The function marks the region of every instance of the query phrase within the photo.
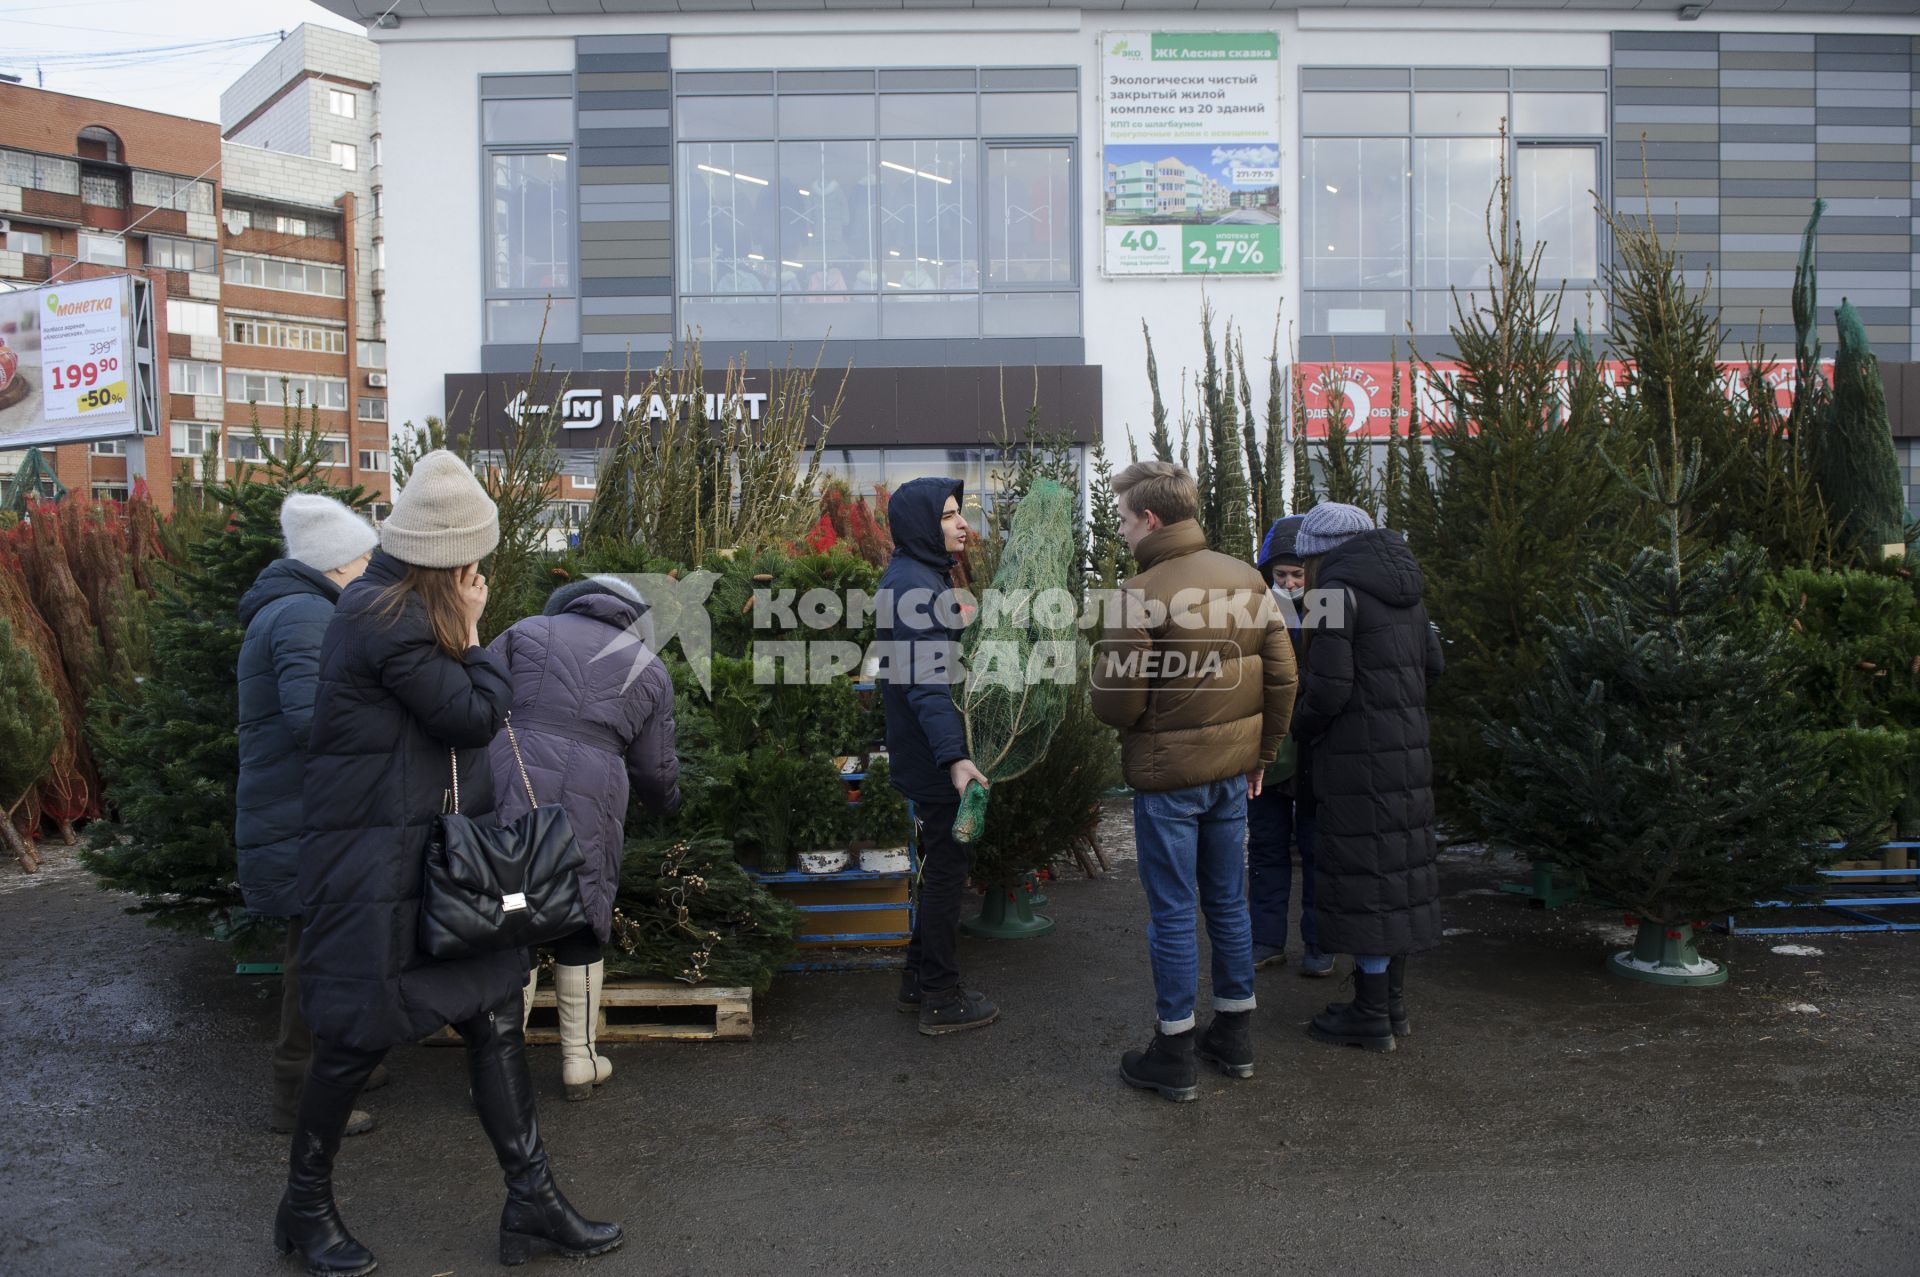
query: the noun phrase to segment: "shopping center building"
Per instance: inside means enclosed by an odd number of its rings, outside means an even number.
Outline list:
[[[1171,411],[1193,402],[1204,306],[1243,333],[1256,403],[1266,402],[1267,356],[1379,370],[1410,347],[1444,358],[1453,294],[1486,287],[1488,199],[1504,166],[1524,233],[1542,244],[1542,288],[1567,289],[1561,324],[1606,328],[1602,296],[1613,245],[1603,210],[1655,220],[1722,312],[1732,358],[1744,342],[1791,348],[1789,289],[1814,196],[1825,197],[1819,284],[1831,351],[1831,307],[1851,299],[1883,361],[1920,356],[1915,192],[1920,189],[1920,4],[1912,0],[1727,0],[1703,6],[1613,0],[1376,8],[1284,0],[1005,2],[977,6],[940,0],[326,0],[329,9],[370,22],[381,49],[393,420],[471,413],[506,424],[508,377],[543,359],[571,373],[573,444],[603,441],[634,382],[691,331],[709,365],[743,361],[752,388],[789,360],[851,370],[834,463],[862,480],[944,471],[978,482],[990,444],[1037,404],[1041,425],[1124,456],[1150,425],[1144,321]],[[1358,408],[1379,388],[1363,370],[1346,389]]]

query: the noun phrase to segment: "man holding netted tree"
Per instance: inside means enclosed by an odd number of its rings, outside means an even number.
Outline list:
[[[952,694],[961,677],[960,616],[951,576],[955,557],[964,551],[970,530],[960,511],[961,482],[928,476],[906,482],[888,500],[888,518],[895,549],[877,587],[876,645],[882,656],[882,695],[892,783],[915,804],[919,831],[920,881],[918,905],[897,1004],[901,1012],[918,1012],[920,1033],[934,1035],[982,1027],[997,1019],[997,1008],[981,994],[962,988],[957,961],[959,920],[974,848],[955,839],[952,825],[968,783],[988,784],[971,759],[965,720]]]
[[[1196,1056],[1234,1078],[1253,1076],[1251,1015],[1255,1006],[1251,927],[1244,886],[1246,807],[1288,732],[1297,678],[1288,627],[1259,572],[1247,562],[1209,549],[1198,519],[1199,493],[1192,475],[1169,461],[1137,462],[1113,478],[1121,533],[1141,568],[1110,604],[1094,669],[1092,700],[1098,718],[1120,730],[1124,776],[1133,789],[1139,875],[1149,903],[1148,945],[1156,995],[1157,1028],[1149,1048],[1122,1055],[1123,1080],[1177,1102],[1198,1098]],[[1203,914],[1211,944],[1213,1019],[1197,1043],[1198,923]]]

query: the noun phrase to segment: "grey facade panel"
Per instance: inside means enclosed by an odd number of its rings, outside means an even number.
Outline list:
[[[577,139],[583,156],[594,155],[610,149],[656,148],[664,157],[671,139],[668,128],[589,129],[583,126],[578,132]]]
[[[584,297],[580,304],[581,314],[585,317],[630,315],[671,316],[673,308],[672,298],[665,296],[649,296],[630,295],[613,297]]]
[[[665,67],[655,71],[634,71],[584,72],[576,77],[576,85],[581,94],[609,92],[658,91],[663,90],[665,78]]]
[[[1850,234],[1855,235],[1883,235],[1900,233],[1906,229],[1910,221],[1909,217],[1839,216],[1830,215],[1822,219],[1820,234],[1823,240],[1830,235]]]
[[[909,69],[881,70],[879,86],[882,91],[936,91],[973,89],[976,85],[976,72],[971,68],[931,68],[927,69]]]
[[[684,94],[711,94],[766,93],[773,91],[773,73],[768,71],[710,72],[683,72],[674,77],[674,91]]]
[[[655,203],[581,203],[579,217],[584,227],[603,223],[658,222],[664,224],[670,221],[670,204],[665,201]],[[597,235],[588,238],[602,237]]]
[[[1613,46],[1616,51],[1637,50],[1689,50],[1718,52],[1719,36],[1714,32],[1628,31],[1615,31],[1613,35]]]
[[[669,55],[664,52],[643,54],[582,54],[577,59],[577,69],[580,74],[629,74],[651,72],[665,72],[670,70]]]
[[[1816,68],[1823,71],[1893,72],[1911,70],[1911,60],[1909,55],[1880,53],[1838,53],[1816,52]]]
[[[1718,124],[1722,121],[1720,108],[1713,106],[1679,106],[1627,105],[1615,107],[1614,116],[1617,133],[1623,131],[1617,126],[1644,124]],[[1813,126],[1812,112],[1807,110],[1805,123],[1809,128]]]
[[[669,182],[671,177],[670,165],[663,163],[635,165],[628,164],[612,165],[589,165],[583,163],[580,173],[581,185],[600,185],[663,184]]]
[[[1911,123],[1911,108],[1901,109],[1843,107],[1817,107],[1815,123],[1819,125],[1835,125],[1857,127],[1908,127]]]
[[[1811,70],[1786,70],[1780,69],[1758,70],[1722,68],[1719,72],[1719,83],[1725,88],[1763,88],[1808,89],[1815,88],[1815,72]]]
[[[871,70],[793,70],[777,72],[776,77],[776,89],[780,92],[823,92],[870,93],[876,90],[876,73]]]
[[[1650,142],[1645,145],[1644,155],[1649,161],[1670,160],[1692,160],[1721,161],[1724,148],[1713,142]]]
[[[593,336],[670,334],[672,330],[671,313],[651,315],[584,316],[580,319],[583,339]]]
[[[1886,144],[1904,144],[1910,139],[1912,126],[1908,124],[1871,126],[1840,124],[1822,124],[1817,126],[1816,140],[1823,143]]]
[[[1720,104],[1724,107],[1814,107],[1816,103],[1814,90],[1807,89],[1723,88],[1720,92]]]
[[[1597,69],[1538,69],[1518,68],[1513,71],[1513,87],[1520,90],[1539,89],[1561,89],[1595,91],[1605,91],[1608,87],[1608,72]]]
[[[1816,139],[1816,127],[1810,121],[1803,125],[1723,124],[1720,129],[1721,139],[1728,141],[1766,142],[1775,140],[1785,143],[1813,143]]]
[[[631,351],[634,356],[666,354],[671,344],[671,334],[664,331],[658,334],[630,333],[616,335],[600,334],[583,334],[580,348],[584,354],[605,355],[624,355]]]
[[[1815,48],[1815,39],[1814,35],[1741,33],[1726,32],[1721,34],[1719,44],[1722,53],[1755,51],[1772,52],[1813,52]]]
[[[582,57],[597,55],[630,54],[667,54],[669,37],[665,35],[626,35],[604,36],[593,35],[576,37],[576,54]]]
[[[1823,182],[1830,180],[1863,181],[1911,181],[1912,167],[1910,163],[1895,164],[1862,162],[1830,162],[1823,159],[1817,165],[1817,175]]]
[[[1509,83],[1509,71],[1501,68],[1415,68],[1414,83],[1416,89],[1432,90],[1439,89],[1506,89]]]
[[[1823,90],[1872,90],[1903,91],[1909,88],[1909,72],[1879,72],[1833,71],[1816,71],[1816,85]]]
[[[482,344],[480,371],[487,373],[526,373],[532,366],[537,351],[543,362],[563,370],[574,370],[580,367],[580,344],[547,343],[542,346]]]
[[[1620,68],[1613,73],[1614,88],[1661,86],[1686,87],[1717,87],[1721,82],[1721,73],[1711,68]]]
[[[1724,162],[1720,167],[1720,174],[1723,178],[1741,180],[1778,180],[1813,179],[1816,175],[1814,163],[1810,161],[1776,162],[1748,161]]]
[[[1816,64],[1813,55],[1788,52],[1722,52],[1719,63],[1722,70],[1786,71],[1815,70]]]
[[[662,87],[650,89],[636,89],[612,92],[584,92],[578,95],[578,105],[581,112],[608,110],[669,110],[671,94],[664,86],[665,76],[661,76]]]
[[[1643,166],[1639,156],[1617,156],[1615,166],[1615,177],[1636,179],[1644,172],[1648,177],[1687,180],[1709,179],[1718,175],[1718,163],[1691,161],[1664,161],[1648,159]]]
[[[1637,148],[1643,138],[1648,141],[1716,141],[1721,136],[1717,118],[1711,122],[1686,124],[1649,124],[1619,123],[1614,131],[1613,139],[1616,146]],[[1812,142],[1810,127],[1808,140]]]
[[[579,193],[582,203],[669,203],[671,196],[670,188],[664,184],[633,183],[629,184],[614,183],[594,185],[583,185]]]
[[[1897,89],[1836,88],[1821,87],[1815,90],[1817,105],[1824,108],[1893,110],[1904,112],[1912,110],[1912,93],[1904,84]]]
[[[1617,87],[1614,92],[1614,103],[1623,106],[1651,105],[1672,106],[1713,106],[1719,103],[1719,89],[1713,88],[1662,87]]]
[[[621,241],[670,241],[670,223],[664,219],[655,221],[636,220],[608,221],[581,227],[582,242]]]
[[[633,166],[650,165],[665,166],[671,164],[671,148],[665,145],[651,146],[581,147],[578,153],[581,166]]]
[[[1080,86],[1077,67],[989,67],[980,69],[980,86],[982,90],[1075,90]]]
[[[1822,33],[1816,36],[1815,49],[1820,52],[1853,52],[1881,54],[1887,52],[1888,40],[1884,36],[1864,34]]]
[[[638,129],[664,131],[670,127],[670,112],[664,107],[649,109],[591,109],[583,102],[578,113],[578,127],[584,131]]]
[[[1833,270],[1851,272],[1896,272],[1907,275],[1911,269],[1911,253],[1838,253],[1823,250],[1818,255],[1818,265],[1821,271]]]
[[[670,298],[672,294],[672,278],[666,275],[629,275],[586,278],[581,281],[581,294],[582,298],[601,297],[657,296]]]
[[[1811,162],[1817,157],[1814,143],[1744,143],[1725,143],[1718,148],[1723,163],[1740,162]]]
[[[1719,64],[1719,54],[1712,51],[1625,51],[1615,53],[1614,67],[1657,68],[1698,68],[1715,69]]]

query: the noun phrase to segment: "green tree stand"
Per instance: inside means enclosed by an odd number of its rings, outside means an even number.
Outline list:
[[[1730,976],[1727,968],[1703,957],[1697,952],[1692,924],[1668,925],[1660,922],[1641,920],[1633,949],[1618,951],[1607,960],[1607,971],[1620,978],[1661,985],[1703,987],[1724,984]]]
[[[1053,931],[1055,923],[1051,918],[1034,913],[1028,893],[1022,885],[1010,888],[991,888],[986,891],[979,916],[962,922],[961,929],[967,935],[990,939],[1023,939],[1043,936]]]

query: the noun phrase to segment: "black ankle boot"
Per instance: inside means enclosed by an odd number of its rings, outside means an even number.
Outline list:
[[[896,1010],[905,1013],[913,1013],[919,1011],[923,1000],[917,971],[910,966],[902,973],[896,1000]]]
[[[1395,1044],[1387,1009],[1388,972],[1369,974],[1356,970],[1354,974],[1354,997],[1351,1002],[1340,1004],[1314,1017],[1308,1032],[1316,1040],[1333,1044],[1354,1046],[1377,1051],[1391,1051]]]
[[[620,1225],[586,1220],[568,1202],[553,1179],[539,1131],[533,1090],[525,1056],[517,1000],[458,1027],[467,1041],[468,1062],[476,1109],[505,1174],[508,1198],[502,1213],[499,1237],[500,1263],[511,1266],[525,1263],[537,1253],[554,1252],[574,1259],[611,1251],[624,1241]]]
[[[274,1245],[282,1256],[298,1252],[309,1273],[322,1277],[356,1277],[374,1271],[377,1259],[350,1234],[340,1216],[332,1193],[331,1174],[343,1133],[359,1090],[358,1079],[347,1085],[310,1073],[303,1087],[289,1154],[288,1182],[274,1221]]]
[[[1254,1057],[1251,1030],[1251,1011],[1217,1012],[1195,1049],[1197,1058],[1214,1066],[1229,1077],[1250,1079],[1254,1074]]]
[[[1408,959],[1404,954],[1390,959],[1388,971],[1387,1007],[1392,1032],[1397,1037],[1405,1037],[1411,1034],[1405,998],[1405,980]]]
[[[1184,1102],[1196,1099],[1198,1094],[1194,1031],[1191,1027],[1183,1033],[1171,1035],[1156,1032],[1146,1051],[1129,1051],[1123,1054],[1120,1074],[1128,1084],[1140,1089],[1153,1090],[1169,1101]]]

